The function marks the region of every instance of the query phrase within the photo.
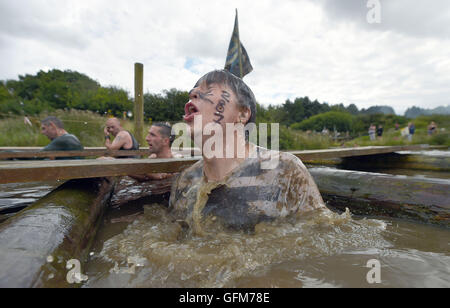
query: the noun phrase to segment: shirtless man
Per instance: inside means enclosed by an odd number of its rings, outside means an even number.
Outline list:
[[[154,123],[150,128],[146,137],[146,142],[148,143],[150,155],[149,158],[174,158],[182,157],[181,155],[172,153],[171,149],[171,145],[174,139],[174,135],[172,135],[172,131],[171,126],[167,123]],[[141,182],[145,181],[154,180],[159,180],[171,177],[174,174],[168,173],[151,173],[153,174],[137,175],[131,175],[129,176]]]
[[[107,149],[112,150],[139,150],[139,144],[132,134],[122,128],[121,124],[119,119],[115,118],[111,118],[107,120],[105,130],[104,128],[105,140],[105,145]],[[111,134],[115,138],[111,143]]]
[[[169,207],[175,219],[184,221],[194,229],[198,222],[209,216],[223,224],[227,228],[252,231],[259,222],[293,215],[318,209],[325,209],[325,205],[314,181],[301,160],[292,154],[269,150],[255,145],[247,141],[244,133],[235,133],[234,142],[245,145],[245,157],[237,155],[230,158],[224,155],[220,157],[211,157],[203,152],[202,159],[189,168],[183,171],[173,184]],[[222,127],[224,151],[231,136],[227,136],[226,123],[237,124],[255,123],[256,114],[256,100],[250,88],[239,78],[226,71],[212,71],[202,77],[190,92],[190,101],[186,104],[184,119],[191,129],[191,134],[194,139],[200,140],[202,148],[211,136],[203,133],[205,126],[214,122]],[[278,158],[276,166],[270,170],[262,167],[269,156]],[[194,124],[201,115],[200,127]]]

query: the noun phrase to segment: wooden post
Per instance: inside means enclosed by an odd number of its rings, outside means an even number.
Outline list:
[[[139,63],[135,63],[135,102],[134,109],[135,129],[134,134],[135,132],[135,137],[141,145],[145,144],[144,135],[143,133],[144,129],[144,119],[143,115],[144,111],[143,85],[143,64]]]

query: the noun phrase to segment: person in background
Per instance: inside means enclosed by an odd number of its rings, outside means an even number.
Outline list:
[[[64,128],[62,121],[58,118],[53,116],[50,116],[41,121],[41,133],[46,136],[51,140],[50,144],[43,148],[42,151],[82,151],[84,148],[78,138],[74,135],[67,132]]]
[[[414,135],[415,131],[415,126],[413,122],[409,122],[408,127],[409,130],[408,141],[412,141],[412,136]]]
[[[433,120],[428,127],[428,135],[432,135],[437,132],[437,126]]]
[[[159,158],[179,158],[183,156],[179,154],[174,154],[171,149],[171,145],[175,138],[172,134],[172,130],[169,123],[154,123],[150,128],[146,137],[146,141],[149,146],[150,158],[154,159]],[[132,178],[140,182],[152,180],[159,180],[171,177],[175,174],[172,173],[151,173],[153,174],[133,175],[128,175]]]
[[[377,134],[378,137],[381,138],[382,138],[383,132],[383,127],[382,125],[378,125]]]
[[[105,139],[105,145],[108,150],[139,150],[139,143],[131,133],[122,127],[121,122],[118,118],[111,118],[107,120],[106,125],[104,129]],[[123,156],[117,158],[140,158],[140,156]],[[107,157],[100,157],[100,159],[110,159]],[[111,134],[115,138],[111,142]]]
[[[374,141],[376,139],[375,136],[376,130],[376,126],[373,124],[371,124],[368,131],[369,136],[371,141]]]
[[[139,150],[139,144],[132,134],[128,131],[123,128],[119,119],[115,118],[111,118],[107,120],[105,130],[104,128],[105,140],[105,145],[107,149],[112,150]],[[111,135],[115,138],[111,142]]]

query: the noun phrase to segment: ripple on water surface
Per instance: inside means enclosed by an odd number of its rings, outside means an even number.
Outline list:
[[[89,278],[88,287],[347,287],[370,286],[365,278],[370,269],[366,267],[368,260],[375,258],[381,262],[382,282],[379,286],[450,286],[448,279],[449,265],[448,246],[439,241],[438,245],[432,245],[438,252],[421,251],[414,248],[430,249],[414,241],[418,236],[404,230],[410,227],[407,223],[399,228],[399,222],[389,222],[373,219],[352,219],[349,213],[338,214],[326,212],[305,215],[302,219],[260,223],[252,234],[226,230],[212,220],[202,221],[204,236],[196,236],[182,224],[173,221],[164,208],[154,205],[145,207],[144,213],[121,232],[107,239],[87,267]],[[439,238],[450,235],[446,229],[432,228]],[[397,243],[403,236],[409,237],[405,243]]]

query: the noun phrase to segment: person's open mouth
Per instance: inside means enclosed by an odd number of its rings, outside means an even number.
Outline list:
[[[187,122],[191,122],[193,121],[195,116],[199,114],[199,110],[197,108],[192,102],[188,102],[185,106],[185,111],[184,120]]]

